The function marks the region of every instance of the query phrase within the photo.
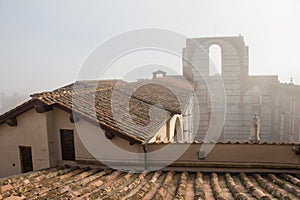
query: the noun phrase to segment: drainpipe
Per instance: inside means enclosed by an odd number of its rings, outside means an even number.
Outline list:
[[[148,143],[155,134],[153,134],[142,143],[144,154],[144,169],[147,170],[148,170],[148,163],[147,152],[147,148],[146,148]]]
[[[147,138],[141,145],[143,146],[144,156],[144,167],[146,171],[148,168],[147,152],[147,149],[146,148],[148,143],[156,134],[161,127],[159,127],[158,130],[151,134],[150,137]],[[165,119],[164,124],[166,124],[167,120],[166,121]]]
[[[144,156],[144,168],[146,171],[148,167],[147,158],[147,151],[146,147],[147,143],[146,143],[141,146],[143,146]]]

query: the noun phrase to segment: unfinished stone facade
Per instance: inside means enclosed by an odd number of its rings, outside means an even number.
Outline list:
[[[195,90],[198,98],[200,109],[200,116],[195,116],[195,118],[200,118],[200,124],[196,139],[202,141],[206,134],[210,123],[214,123],[217,119],[211,115],[211,94],[208,89],[207,82],[211,81],[213,83],[219,80],[216,75],[210,75],[209,56],[209,50],[212,45],[218,45],[221,49],[221,77],[223,81],[226,99],[226,110],[225,121],[220,140],[229,141],[246,141],[249,137],[253,114],[257,113],[261,120],[261,141],[269,141],[295,142],[299,141],[299,122],[300,112],[296,113],[297,109],[296,100],[293,104],[292,114],[289,107],[291,103],[290,99],[284,99],[281,93],[284,93],[294,100],[300,92],[299,88],[289,92],[284,85],[280,83],[277,76],[250,76],[249,71],[248,48],[245,43],[242,35],[235,37],[221,37],[203,38],[187,39],[186,46],[183,50],[183,74],[185,78],[195,85]],[[217,116],[217,118],[222,118],[222,116]],[[274,90],[274,87],[279,89]],[[291,120],[291,114],[293,119]]]

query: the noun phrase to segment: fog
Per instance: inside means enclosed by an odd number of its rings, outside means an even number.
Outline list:
[[[244,0],[246,1],[232,0],[223,1],[219,0],[182,1],[175,3],[171,0],[163,1],[154,0],[150,1],[82,1],[32,1],[0,0],[0,93],[8,97],[17,92],[22,99],[30,94],[43,91],[51,90],[75,81],[78,73],[85,60],[93,50],[106,40],[120,33],[144,27],[166,29],[181,33],[187,37],[228,36],[236,36],[242,33],[249,48],[249,62],[250,74],[278,75],[281,82],[289,82],[291,75],[296,84],[300,84],[300,41],[299,34],[300,4],[299,0],[272,1]],[[180,58],[174,69],[180,74],[181,65]],[[6,103],[2,101],[0,107],[4,107]],[[118,76],[113,78],[123,78]]]

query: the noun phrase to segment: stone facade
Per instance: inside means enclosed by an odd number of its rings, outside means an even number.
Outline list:
[[[288,85],[280,83],[277,76],[249,76],[248,46],[245,45],[244,39],[242,35],[235,37],[221,37],[203,38],[187,39],[186,46],[183,50],[183,73],[184,77],[196,86],[195,90],[198,98],[200,110],[199,115],[194,117],[200,120],[199,128],[195,139],[202,141],[208,131],[209,124],[222,119],[223,113],[212,117],[212,106],[211,97],[216,89],[225,91],[226,102],[225,106],[226,112],[224,126],[222,127],[220,140],[229,141],[246,141],[249,137],[253,114],[257,112],[261,120],[261,141],[299,142],[299,121],[300,113],[298,108],[300,88],[296,86],[292,90],[288,89]],[[212,45],[218,45],[221,49],[221,75],[219,79],[217,75],[210,75],[209,56],[209,50]],[[220,80],[224,82],[218,85],[214,83]],[[211,83],[212,87],[208,89],[208,83]],[[292,104],[290,99],[294,99]],[[220,85],[224,88],[218,88]]]

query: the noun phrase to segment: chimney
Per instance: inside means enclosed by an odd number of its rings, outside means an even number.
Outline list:
[[[153,75],[153,79],[156,78],[161,77],[165,77],[166,76],[166,72],[165,72],[161,70],[158,70],[152,73]]]

